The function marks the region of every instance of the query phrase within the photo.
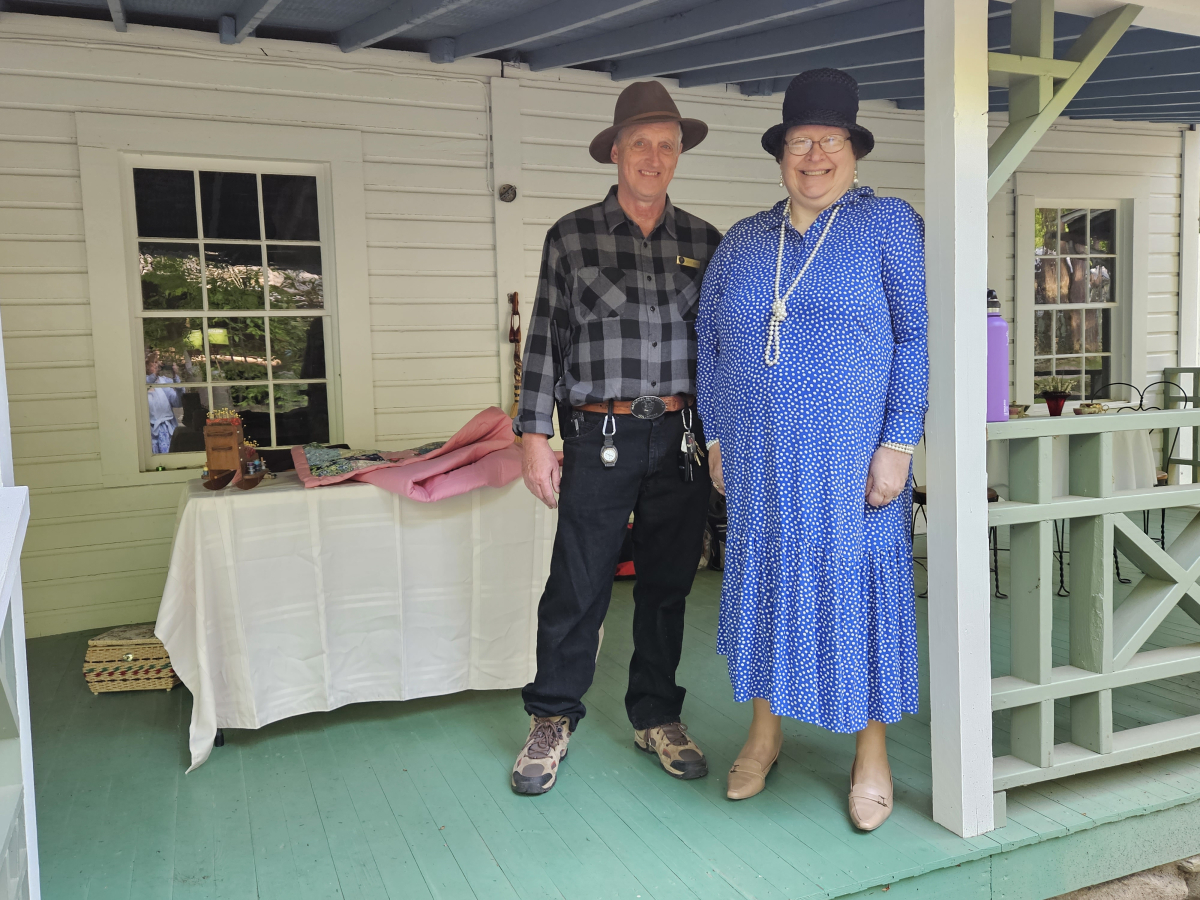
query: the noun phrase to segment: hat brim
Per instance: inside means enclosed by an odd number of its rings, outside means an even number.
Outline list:
[[[858,159],[864,157],[872,151],[874,146],[874,138],[871,132],[863,127],[846,119],[843,115],[834,111],[815,110],[799,119],[789,120],[771,127],[762,136],[761,143],[764,150],[778,160],[782,155],[784,138],[790,128],[803,125],[827,125],[844,128],[850,132],[850,138]]]
[[[678,121],[682,130],[682,152],[686,152],[701,143],[708,134],[708,126],[702,120],[664,116],[644,119],[612,126],[601,131],[592,141],[589,148],[590,155],[595,161],[605,164],[612,163],[611,150],[616,139],[622,128],[648,123]]]

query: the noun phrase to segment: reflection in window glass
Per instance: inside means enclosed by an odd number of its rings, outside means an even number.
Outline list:
[[[204,237],[208,239],[235,239],[260,240],[257,180],[255,174],[228,172],[199,172],[199,179]]]
[[[1116,286],[1116,208],[1037,208],[1034,212],[1034,303],[1041,307],[1034,310],[1034,378],[1052,374],[1080,378],[1073,398],[1106,399],[1095,391],[1106,391],[1111,381],[1112,330],[1111,317],[1119,296]]]
[[[208,334],[213,381],[267,380],[265,320],[261,317],[210,318]]]
[[[219,390],[225,398],[220,406],[236,410],[241,418],[244,436],[255,442],[258,446],[267,447],[272,445],[271,424],[270,387],[265,384],[260,385],[232,385],[222,388],[213,387],[215,401]]]
[[[319,241],[317,185],[315,177],[309,176],[263,174],[262,179],[263,201],[266,238],[270,240]]]
[[[139,237],[162,238],[197,238],[194,173],[190,171],[162,169],[138,169],[133,170],[137,228]]]
[[[1053,354],[1053,322],[1054,312],[1047,310],[1037,310],[1034,314],[1034,354],[1048,356]]]
[[[144,358],[147,376],[160,376],[187,382],[204,382],[207,377],[203,347],[202,319],[198,317],[147,318],[142,320]]]
[[[1042,304],[1052,304],[1058,302],[1059,283],[1059,261],[1055,258],[1035,258],[1035,303]]]
[[[201,269],[198,244],[184,243],[141,242],[139,246],[139,265],[143,310],[199,310],[203,308],[203,293],[201,283]]]
[[[321,317],[274,317],[269,320],[273,378],[280,379],[325,378],[324,324]]]
[[[150,381],[148,376],[148,384],[153,384],[147,390],[151,447],[154,454],[204,451],[203,430],[208,409],[208,387],[170,386],[171,382],[163,381],[166,376],[158,376],[159,385]]]
[[[312,442],[329,442],[327,386],[323,383],[278,384],[274,385],[275,401],[276,440],[281,445],[294,445]]]
[[[270,306],[275,309],[322,309],[324,304],[320,246],[286,246],[268,245],[267,252],[269,272]]]
[[[205,258],[209,309],[247,309],[262,310],[264,306],[262,267],[262,247],[257,244],[205,244]]]
[[[245,434],[263,447],[329,440],[326,340],[326,316],[316,177],[308,176],[138,168],[133,175],[140,241],[138,247],[141,302],[139,313],[144,355],[146,408],[150,426],[149,443],[152,454],[203,452],[203,423],[210,409],[225,407],[240,410]]]

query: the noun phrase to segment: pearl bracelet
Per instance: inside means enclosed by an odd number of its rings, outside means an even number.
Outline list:
[[[910,455],[914,454],[915,445],[906,444],[895,442],[886,441],[880,443],[879,446]]]

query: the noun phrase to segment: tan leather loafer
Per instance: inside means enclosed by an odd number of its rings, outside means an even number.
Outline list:
[[[734,800],[747,799],[761,792],[765,787],[765,780],[778,758],[778,751],[775,757],[764,767],[759,761],[752,758],[740,758],[736,759],[728,774],[727,798]]]
[[[882,794],[875,788],[855,784],[852,767],[851,786],[849,794],[849,811],[852,822],[859,830],[867,832],[875,830],[889,817],[893,807],[893,782],[890,778],[886,794]]]

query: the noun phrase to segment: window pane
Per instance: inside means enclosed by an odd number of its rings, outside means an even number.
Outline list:
[[[1095,209],[1091,211],[1090,224],[1090,245],[1091,251],[1096,253],[1115,254],[1115,221],[1116,211],[1112,209]]]
[[[265,231],[267,240],[292,240],[315,241],[321,240],[319,234],[316,178],[312,176],[272,175],[262,175]]]
[[[1112,285],[1113,278],[1115,274],[1115,258],[1109,257],[1092,257],[1090,261],[1090,270],[1089,274],[1090,286],[1090,302],[1097,303],[1106,303],[1115,301]]]
[[[1070,399],[1082,399],[1082,392],[1082,359],[1078,356],[1068,358],[1058,358],[1055,362],[1055,374],[1067,377],[1076,377],[1075,389],[1070,393]]]
[[[213,381],[232,381],[267,380],[264,317],[209,318],[209,340]]]
[[[139,262],[143,308],[149,310],[165,310],[202,309],[203,303],[199,249],[198,244],[153,243],[141,242],[139,246]]]
[[[1059,260],[1052,258],[1035,259],[1035,303],[1046,304],[1058,303]]]
[[[276,441],[278,446],[290,446],[314,442],[329,442],[327,387],[324,383],[306,384],[275,384]]]
[[[1034,314],[1034,341],[1035,339],[1034,350],[1035,355],[1049,355],[1053,353],[1053,320],[1054,312],[1050,310],[1036,310]]]
[[[1059,310],[1057,314],[1056,327],[1056,353],[1060,355],[1083,352],[1082,340],[1083,310]]]
[[[1063,256],[1086,253],[1086,242],[1087,210],[1081,209],[1064,209],[1060,211],[1059,253]]]
[[[222,172],[199,172],[204,237],[209,238],[258,240],[260,236],[258,208],[257,181],[255,174]]]
[[[204,387],[197,388],[179,387],[152,387],[148,389],[148,405],[152,452],[156,454],[205,451],[203,430],[207,413],[208,388]]]
[[[1035,241],[1035,254],[1040,256],[1046,254],[1055,254],[1057,250],[1057,233],[1058,227],[1057,220],[1058,210],[1054,209],[1036,208],[1035,213],[1034,225]]]
[[[1086,386],[1088,398],[1108,399],[1111,392],[1108,387],[1111,381],[1111,357],[1107,356],[1086,358]]]
[[[1085,342],[1084,351],[1089,353],[1098,352],[1107,352],[1111,350],[1110,343],[1111,339],[1110,316],[1111,310],[1107,309],[1100,310],[1086,310]]]
[[[262,265],[262,253],[260,245],[205,244],[205,256],[209,309],[246,309],[263,310],[264,304]]]
[[[172,381],[176,377],[185,382],[197,382],[207,380],[203,351],[202,319],[198,317],[170,318],[146,318],[142,319],[145,367],[147,383],[158,383],[151,379],[167,378]]]
[[[1087,258],[1073,257],[1061,261],[1060,288],[1063,292],[1060,296],[1061,302],[1074,303],[1087,303],[1089,296],[1089,272]]]
[[[134,169],[133,174],[138,235],[142,237],[181,238],[197,238],[194,177],[191,171],[156,169]]]
[[[271,446],[270,413],[270,388],[265,384],[260,385],[233,385],[213,387],[213,399],[216,408],[229,408],[237,411],[242,421],[243,435],[259,446],[266,447]]]
[[[320,247],[294,246],[267,246],[267,257],[269,269],[270,303],[273,309],[324,309],[323,288]]]
[[[314,317],[288,317],[269,318],[271,340],[273,377],[280,379],[326,378],[323,318]]]
[[[1039,358],[1034,360],[1034,376],[1037,377],[1053,374],[1053,358]]]

